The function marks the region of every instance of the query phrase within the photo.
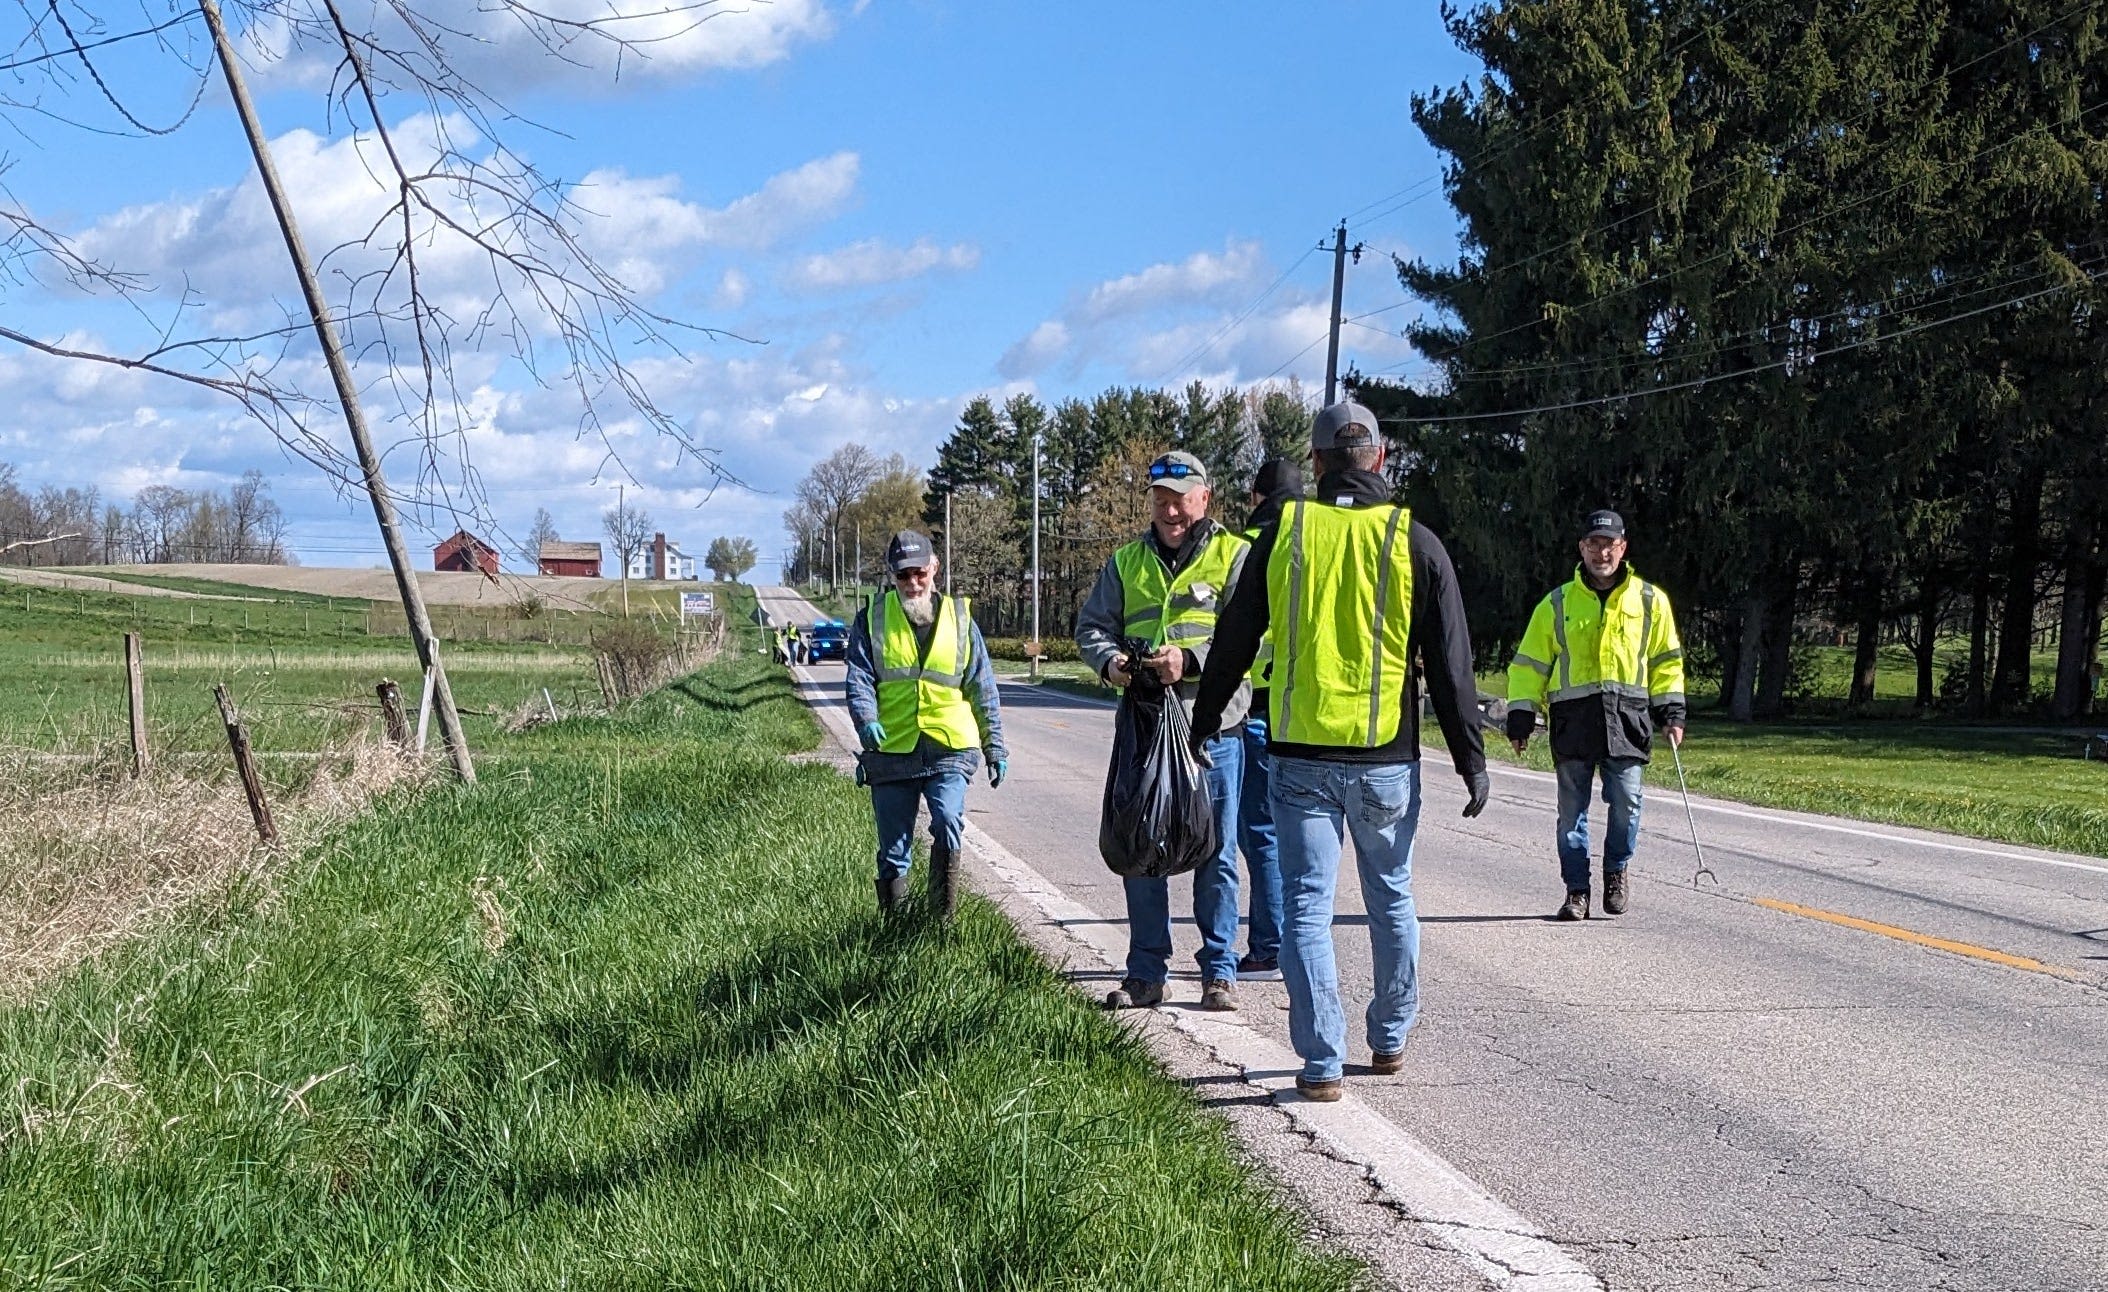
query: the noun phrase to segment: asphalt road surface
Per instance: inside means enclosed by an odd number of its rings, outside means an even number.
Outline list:
[[[1422,1013],[1400,1076],[1348,1075],[1351,1092],[1523,1216],[1613,1288],[2108,1289],[2108,860],[1698,799],[1697,826],[1718,885],[1694,886],[1690,831],[1676,797],[1650,789],[1629,914],[1572,925],[1546,919],[1562,894],[1553,853],[1553,788],[1549,776],[1496,767],[1493,802],[1478,820],[1461,819],[1462,788],[1443,754],[1425,762],[1415,881],[1423,925]],[[1112,729],[1110,706],[1024,684],[1002,688],[1012,772],[999,792],[975,785],[970,819],[1102,921],[1125,923],[1120,886],[1095,854],[1095,824]],[[1369,954],[1357,887],[1340,888],[1335,929],[1351,1027],[1366,999]],[[1286,999],[1278,982],[1239,984],[1240,1018],[1286,1044]],[[1175,880],[1175,999],[1197,997],[1189,884]],[[810,620],[809,609],[777,592],[764,603]],[[838,702],[839,664],[814,669]]]

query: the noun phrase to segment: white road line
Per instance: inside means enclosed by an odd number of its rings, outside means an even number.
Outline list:
[[[1725,805],[1694,796],[1690,802],[1694,809],[1776,824],[1782,824],[1906,845],[1995,858],[2026,861],[2042,865],[2108,875],[2108,866],[2099,865],[2010,850],[1899,835],[1799,816]],[[1489,770],[1511,776],[1545,782],[1555,782],[1552,774],[1489,763]]]
[[[1350,1092],[1334,1104],[1315,1104],[1293,1095],[1293,1079],[1302,1062],[1290,1049],[1235,1020],[1172,1007],[1160,1011],[1179,1028],[1243,1074],[1246,1083],[1275,1095],[1279,1107],[1300,1130],[1315,1137],[1329,1152],[1362,1168],[1376,1187],[1434,1237],[1465,1257],[1475,1271],[1495,1286],[1522,1292],[1603,1292],[1604,1282],[1528,1220]],[[964,839],[989,872],[1032,907],[1049,926],[1111,972],[1119,972],[1125,961],[1124,933],[1067,894],[969,820]],[[854,748],[844,710],[832,706],[814,712],[843,748]],[[801,668],[794,671],[810,686],[818,680]]]

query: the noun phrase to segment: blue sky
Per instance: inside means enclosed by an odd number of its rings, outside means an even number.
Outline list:
[[[1439,165],[1407,117],[1411,93],[1466,81],[1476,69],[1447,39],[1433,3],[1040,5],[783,0],[724,10],[621,69],[566,67],[502,30],[469,53],[475,75],[525,116],[561,132],[509,126],[505,140],[551,173],[580,182],[581,238],[659,311],[753,339],[683,343],[683,353],[633,356],[659,403],[715,452],[742,484],[718,487],[635,424],[612,424],[631,485],[663,530],[698,554],[714,534],[745,533],[773,558],[791,488],[813,461],[850,439],[925,465],[968,397],[1030,389],[1049,401],[1122,383],[1322,381],[1329,258],[1314,249],[1350,213],[1350,237],[1387,252],[1448,256],[1455,222],[1430,180]],[[6,108],[4,184],[13,201],[158,284],[163,306],[188,282],[215,326],[270,317],[297,299],[248,174],[238,127],[219,87],[209,83],[199,109],[174,136],[147,140],[99,136]],[[33,484],[219,487],[250,466],[269,473],[304,564],[369,565],[380,557],[369,516],[220,398],[160,380],[35,356],[0,342],[0,455]],[[546,505],[567,537],[594,538],[620,472],[578,427],[577,400],[534,385],[494,355],[466,366],[477,423],[465,440],[497,525],[516,534]],[[314,243],[348,236],[377,200],[342,122],[324,114],[316,69],[297,58],[258,68],[263,112]],[[0,282],[0,313],[39,336],[138,350],[148,324],[121,309],[30,285]],[[158,126],[179,117],[196,81],[166,52],[134,44],[109,55],[105,75],[134,114]],[[1374,369],[1409,363],[1396,308],[1345,331],[1342,356]],[[1349,268],[1349,315],[1403,300],[1385,256]],[[41,102],[100,127],[123,124],[80,80],[40,86]],[[385,104],[403,138],[417,139],[416,102]],[[195,23],[172,31],[176,53],[200,54]],[[389,468],[408,486],[409,458],[397,451]],[[426,530],[451,531],[449,516],[419,516]],[[138,12],[112,12],[107,29],[138,23]]]

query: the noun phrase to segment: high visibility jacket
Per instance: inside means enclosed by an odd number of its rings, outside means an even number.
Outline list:
[[[1152,649],[1168,644],[1190,649],[1212,637],[1221,603],[1226,599],[1237,557],[1248,545],[1244,539],[1219,528],[1208,539],[1204,547],[1174,576],[1169,573],[1146,536],[1121,547],[1113,555],[1123,594],[1123,630],[1127,636],[1143,638]]]
[[[1267,568],[1269,631],[1276,645],[1269,709],[1272,739],[1293,744],[1372,748],[1389,743],[1399,734],[1408,686],[1413,574],[1408,544],[1410,511],[1387,504],[1350,508],[1297,498],[1285,505]]]
[[[980,739],[973,710],[962,687],[971,659],[971,603],[964,598],[941,597],[927,652],[923,652],[896,590],[872,600],[866,619],[877,657],[877,692],[879,719],[887,734],[880,749],[889,754],[912,753],[924,734],[952,750],[970,750]]]
[[[1578,567],[1572,580],[1549,593],[1537,606],[1508,671],[1509,710],[1549,714],[1555,757],[1648,757],[1652,708],[1684,705],[1683,653],[1667,595],[1629,570],[1607,596],[1599,595]]]
[[[1272,636],[1268,634],[1262,636],[1254,663],[1247,675],[1254,689],[1266,689],[1270,684],[1273,651]],[[1256,543],[1262,527],[1254,526],[1243,531],[1242,537],[1249,543]]]

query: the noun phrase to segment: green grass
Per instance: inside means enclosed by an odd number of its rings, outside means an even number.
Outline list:
[[[1140,1288],[1344,1288],[1357,1274],[1345,1260],[1314,1253],[1232,1153],[1226,1134],[1124,1034],[1034,958],[992,908],[969,898],[950,934],[919,918],[885,924],[872,911],[868,799],[833,771],[781,757],[814,742],[814,727],[777,669],[741,653],[609,720],[571,720],[515,737],[509,770],[474,789],[391,799],[304,858],[269,901],[253,894],[73,973],[41,1004],[0,1014],[0,1285],[54,1288]]]
[[[1692,791],[1749,803],[1930,829],[2108,858],[2108,762],[2082,760],[2079,735],[2007,733],[1928,723],[1870,722],[1843,724],[1784,723],[1738,725],[1699,714],[1681,753]],[[1520,761],[1497,732],[1487,732],[1487,750],[1500,758],[1549,771],[1549,744],[1542,731]],[[1675,770],[1664,740],[1659,739],[1647,775],[1651,785],[1674,792]],[[1438,728],[1431,721],[1424,729],[1431,747],[1442,747]],[[1655,794],[1656,813],[1671,801]]]

